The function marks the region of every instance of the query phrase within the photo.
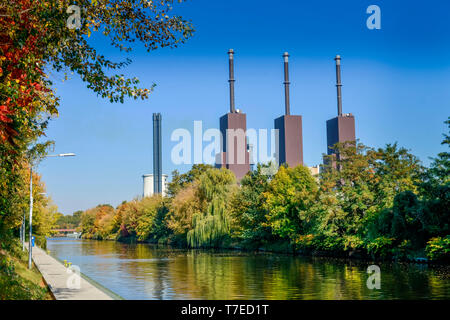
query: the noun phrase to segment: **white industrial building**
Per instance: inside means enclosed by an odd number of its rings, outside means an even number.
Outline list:
[[[154,193],[154,175],[152,174],[146,174],[142,176],[143,178],[143,197],[149,197],[153,195]],[[168,175],[166,174],[162,174],[162,196],[166,196],[167,195],[168,181]]]

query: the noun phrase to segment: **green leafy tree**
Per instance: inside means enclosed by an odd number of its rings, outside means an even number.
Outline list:
[[[197,197],[200,202],[206,204],[206,210],[194,214],[192,218],[192,228],[187,234],[187,238],[188,244],[192,247],[217,247],[221,245],[225,239],[230,234],[231,226],[231,219],[228,198],[236,185],[235,175],[230,171],[222,168],[223,169],[207,169],[199,178],[197,193]]]
[[[270,182],[268,187],[268,191],[264,192],[265,202],[264,206],[267,212],[267,223],[273,231],[273,233],[283,238],[288,238],[293,245],[299,236],[307,233],[308,225],[310,220],[309,211],[316,199],[318,187],[316,181],[312,176],[308,168],[300,165],[294,168],[280,167],[278,171]]]
[[[232,228],[234,235],[246,245],[253,247],[258,247],[274,240],[274,237],[272,233],[266,217],[267,211],[264,206],[265,202],[264,192],[269,191],[269,183],[272,176],[265,174],[270,165],[264,165],[258,164],[257,169],[244,176],[240,182],[241,187],[234,195],[231,199],[231,207],[233,219],[232,224]]]
[[[423,219],[425,227],[431,236],[439,236],[444,237],[450,233],[450,210],[448,209],[450,206],[450,152],[446,151],[443,151],[434,158],[429,169],[425,171],[422,178],[423,182],[419,183],[420,193],[422,195],[424,203],[423,208]],[[449,134],[443,134],[444,138],[441,144],[450,148],[450,117],[444,123],[448,125]]]
[[[194,164],[191,169],[187,172],[181,175],[176,169],[172,173],[172,179],[168,186],[168,195],[172,197],[176,195],[178,192],[192,183],[196,180],[205,172],[209,169],[213,169],[213,166],[206,164]]]

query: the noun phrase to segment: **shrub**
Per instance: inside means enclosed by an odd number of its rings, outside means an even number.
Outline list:
[[[430,239],[428,242],[425,250],[427,255],[430,260],[435,261],[450,261],[450,235],[445,236],[447,237],[438,237]]]
[[[366,247],[369,253],[375,256],[385,258],[391,255],[392,253],[393,244],[395,239],[383,236],[375,239],[370,242],[366,245]]]

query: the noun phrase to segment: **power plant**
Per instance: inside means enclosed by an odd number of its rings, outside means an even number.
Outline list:
[[[220,117],[220,131],[221,135],[220,150],[215,157],[215,168],[225,168],[231,170],[239,182],[253,167],[253,145],[248,143],[247,134],[246,114],[235,107],[234,49],[229,49],[228,54],[229,78],[229,112]],[[291,115],[290,107],[289,55],[286,51],[283,55],[284,75],[284,115],[274,119],[274,127],[278,132],[278,138],[276,142],[276,158],[279,166],[284,165],[291,167],[304,164],[303,159],[303,148],[302,115]],[[355,141],[355,118],[351,113],[343,114],[342,109],[341,57],[338,55],[334,58],[336,66],[337,110],[337,117],[326,121],[327,135],[327,154],[338,157],[333,147],[336,143]],[[143,175],[144,187],[143,193],[144,197],[156,194],[166,195],[168,176],[162,173],[162,158],[161,123],[162,119],[160,113],[153,113],[153,174]],[[313,175],[318,175],[320,166],[308,167]]]
[[[235,81],[234,74],[234,49],[228,50],[229,62],[229,78],[230,112],[220,117],[220,130],[222,135],[221,148],[221,153],[216,155],[216,168],[224,167],[234,172],[238,181],[250,170],[250,165],[249,156],[252,151],[252,146],[248,146],[246,134],[246,114],[235,108],[235,102],[234,85]],[[291,115],[290,111],[289,70],[289,55],[286,51],[283,55],[284,69],[285,114],[275,119],[274,124],[275,129],[278,130],[278,138],[276,142],[277,158],[278,165],[287,165],[291,167],[304,164],[303,159],[303,148],[302,115]],[[340,70],[341,62],[341,58],[338,54],[335,58],[336,64],[336,77],[338,116],[326,122],[327,132],[327,154],[332,156],[336,152],[331,148],[338,142],[344,142],[355,141],[355,121],[354,117],[351,113],[343,114],[342,109],[341,75]],[[313,174],[319,173],[319,166],[309,168]]]

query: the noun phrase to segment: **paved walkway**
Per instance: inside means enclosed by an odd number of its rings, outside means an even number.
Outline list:
[[[112,300],[112,298],[101,290],[99,289],[83,278],[75,278],[73,273],[68,272],[68,268],[64,267],[62,263],[49,255],[43,250],[35,246],[32,253],[34,263],[40,271],[56,299],[57,300]],[[79,288],[68,288],[68,282],[71,287],[79,283]]]

